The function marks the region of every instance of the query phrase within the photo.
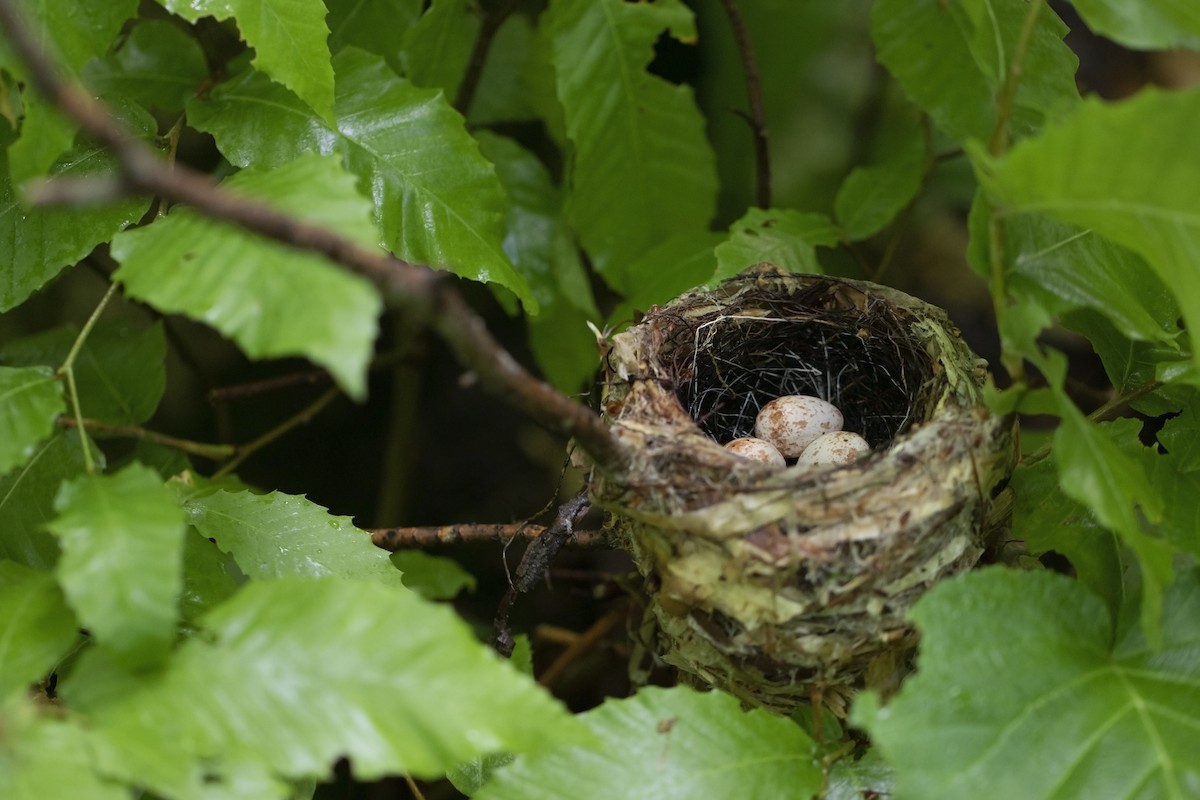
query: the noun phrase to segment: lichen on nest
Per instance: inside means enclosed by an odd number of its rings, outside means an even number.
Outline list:
[[[897,680],[916,635],[904,618],[909,607],[934,581],[972,566],[1003,521],[991,513],[1012,469],[1012,421],[991,416],[981,402],[985,365],[970,352],[942,311],[887,287],[842,279],[793,274],[762,264],[708,292],[689,292],[614,338],[608,361],[604,412],[614,431],[636,454],[631,467],[620,475],[596,473],[590,481],[595,501],[609,510],[645,577],[657,632],[655,648],[664,658],[702,681],[731,690],[749,702],[786,711],[815,689],[834,699],[866,684],[886,688]],[[811,394],[835,403],[846,417],[846,428],[863,434],[873,450],[854,465],[821,471],[774,468],[731,455],[720,444],[750,433],[759,407],[784,394]]]

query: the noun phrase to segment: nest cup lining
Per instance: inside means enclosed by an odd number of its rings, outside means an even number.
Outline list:
[[[661,353],[671,353],[664,366],[672,373],[677,398],[703,431],[721,444],[753,433],[759,408],[779,396],[800,394],[819,397],[837,406],[845,417],[845,429],[861,434],[875,450],[886,447],[914,421],[922,421],[934,367],[924,348],[915,344],[909,331],[912,319],[908,312],[880,298],[867,296],[844,285],[816,283],[784,297],[777,292],[753,291],[739,293],[734,303],[674,324]]]

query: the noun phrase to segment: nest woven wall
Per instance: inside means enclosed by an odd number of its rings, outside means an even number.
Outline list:
[[[898,681],[916,635],[904,618],[912,603],[935,581],[973,566],[1005,521],[992,512],[1014,466],[1013,420],[990,416],[981,399],[986,364],[970,352],[942,310],[887,287],[831,277],[791,274],[764,263],[708,292],[692,292],[650,313],[640,324],[614,337],[608,358],[604,415],[637,456],[625,474],[594,474],[591,485],[595,501],[610,512],[646,579],[656,631],[654,647],[667,661],[752,703],[786,711],[818,689],[836,710],[845,694],[866,685],[889,689]],[[864,435],[873,450],[852,465],[828,469],[776,468],[732,455],[721,444],[752,431],[759,406],[788,393],[817,395],[843,410],[846,429]]]

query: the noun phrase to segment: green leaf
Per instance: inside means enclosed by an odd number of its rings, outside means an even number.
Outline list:
[[[0,729],[5,733],[0,739],[0,795],[8,800],[43,800],[47,798],[71,798],[75,800],[129,800],[129,789],[104,780],[94,770],[91,758],[88,735],[80,725],[42,713],[31,701],[22,696],[14,696],[0,707]]]
[[[402,584],[400,572],[390,563],[387,552],[375,547],[366,533],[354,527],[351,518],[331,515],[327,510],[303,497],[274,492],[263,495],[245,491],[218,491],[196,495],[184,501],[190,523],[205,537],[213,540],[221,550],[232,555],[243,572],[253,579],[268,579],[295,576],[315,578],[336,575],[398,586]]]
[[[1151,49],[1200,48],[1200,9],[1190,0],[1142,0],[1132,3],[1121,0],[1071,0],[1073,5],[1091,31],[1128,47],[1138,49]]]
[[[62,387],[49,367],[30,367],[22,368],[0,367],[0,475],[27,461],[36,453],[36,446],[54,431],[56,418],[67,410],[62,394]]]
[[[60,156],[70,149],[76,133],[76,126],[60,114],[52,105],[39,95],[23,98],[24,112],[19,139],[8,148],[8,160],[11,184],[19,186],[32,178],[44,176]]]
[[[510,753],[500,753],[483,755],[457,765],[446,772],[446,778],[459,792],[471,797],[487,782],[498,769],[512,762],[515,756]],[[508,661],[523,674],[533,677],[532,650],[528,636],[519,633],[515,638],[513,651]]]
[[[1014,472],[1012,480],[1015,500],[1012,528],[1024,541],[1031,555],[1041,555],[1049,551],[1055,551],[1069,560],[1079,581],[1103,600],[1114,620],[1126,598],[1124,579],[1125,562],[1119,537],[1100,525],[1088,508],[1063,493],[1058,480],[1058,466],[1053,454],[1029,466],[1021,466]]]
[[[154,470],[134,463],[113,476],[85,475],[64,483],[54,503],[59,515],[47,526],[59,539],[63,551],[56,572],[65,593],[81,622],[102,646],[109,648],[117,659],[131,667],[155,664],[165,656],[174,639],[178,615],[177,602],[182,581],[183,513]]]
[[[437,91],[418,89],[395,75],[380,58],[349,47],[334,59],[338,80],[336,131],[315,118],[290,94],[253,71],[216,88],[206,100],[188,103],[189,122],[213,134],[223,154],[235,165],[280,165],[310,152],[337,153],[375,203],[375,212],[387,247],[403,260],[447,269],[472,280],[498,283],[514,292],[531,311],[537,307],[524,278],[514,270],[503,250],[505,198],[492,165],[481,156],[476,143],[463,127],[463,120]]]
[[[1129,455],[1122,448],[1138,447],[1138,425],[1130,420],[1097,425],[1088,421],[1066,392],[1067,358],[1059,351],[1043,351],[1035,337],[1051,322],[1048,313],[1036,304],[1024,303],[1009,307],[1000,320],[1001,335],[1007,346],[1031,362],[1045,376],[1060,424],[1052,436],[1060,483],[1064,494],[1090,509],[1100,524],[1119,535],[1123,544],[1135,553],[1142,569],[1142,623],[1151,639],[1157,639],[1163,587],[1172,581],[1174,548],[1170,543],[1148,533],[1142,519],[1154,523],[1162,518],[1162,499],[1134,453]],[[1100,592],[1111,602],[1113,590]]]
[[[796,724],[759,709],[743,712],[737,699],[718,691],[703,693],[680,686],[669,689],[648,686],[629,699],[611,699],[580,717],[601,743],[590,751],[563,747],[538,755],[523,756],[504,769],[476,796],[482,800],[582,798],[646,798],[690,800],[700,797],[805,797],[820,791],[820,773],[813,742]]]
[[[1157,438],[1166,450],[1177,470],[1182,473],[1200,471],[1200,412],[1195,405],[1190,405],[1182,410],[1179,416],[1165,422]]]
[[[291,577],[251,583],[205,618],[208,634],[185,642],[161,676],[125,676],[101,659],[85,659],[63,689],[64,697],[91,716],[105,745],[109,768],[133,775],[153,757],[145,784],[165,795],[197,782],[196,759],[204,758],[206,780],[224,781],[235,768],[257,767],[287,778],[328,777],[335,760],[350,753],[352,774],[363,781],[401,772],[429,778],[483,753],[533,751],[556,745],[587,742],[586,731],[550,696],[476,640],[467,625],[449,609],[427,602],[408,590],[332,577],[315,581]],[[156,731],[155,741],[147,741],[147,730]]]
[[[1121,450],[1114,439],[1125,438],[1137,442],[1137,423],[1129,420],[1098,425],[1088,422],[1062,390],[1061,375],[1056,384],[1060,392],[1059,414],[1062,420],[1054,435],[1053,446],[1059,466],[1060,484],[1065,494],[1091,509],[1100,523],[1120,536],[1123,543],[1135,553],[1142,568],[1142,623],[1148,636],[1157,643],[1163,589],[1174,577],[1173,563],[1174,549],[1168,542],[1150,535],[1143,529],[1141,514],[1153,522],[1162,519],[1162,497],[1138,461]]]
[[[394,71],[400,72],[404,69],[401,60],[401,44],[405,33],[421,14],[423,0],[326,0],[329,13],[326,21],[330,29],[329,45],[334,56],[347,47],[357,47],[385,58]]]
[[[822,800],[866,800],[870,798],[889,798],[895,796],[893,769],[879,754],[878,749],[872,748],[859,759],[843,758],[835,762],[830,772],[828,789]]]
[[[1194,757],[1196,728],[1200,726],[1200,626],[1200,589],[1195,572],[1182,576],[1167,594],[1162,651],[1151,651],[1137,629],[1113,647],[1111,622],[1101,602],[1084,588],[1060,575],[989,568],[938,585],[917,604],[912,614],[922,633],[920,668],[885,709],[878,709],[878,697],[866,694],[856,701],[851,720],[865,727],[896,771],[896,796],[919,798],[1014,797],[1038,799],[1188,797],[1200,782],[1200,767]]]
[[[879,134],[878,150],[871,165],[857,167],[849,174],[837,193],[834,206],[836,217],[847,239],[857,241],[868,238],[884,228],[910,203],[919,190],[926,164],[926,135],[921,122],[911,107],[907,106],[886,115]]]
[[[838,243],[838,233],[827,217],[821,214],[780,209],[750,209],[744,216],[732,224],[728,240],[715,248],[718,265],[709,282],[713,283],[736,275],[749,267],[762,262],[769,262],[793,272],[821,274],[822,270],[816,258],[814,247],[818,245],[828,246]]]
[[[334,77],[327,40],[330,31],[325,24],[326,8],[322,0],[158,0],[165,8],[194,23],[202,16],[212,16],[219,20],[236,19],[239,30],[246,43],[256,51],[252,62],[256,68],[292,91],[328,123],[333,121]]]
[[[58,274],[66,266],[78,262],[98,244],[108,240],[115,232],[139,219],[149,205],[146,199],[131,199],[95,208],[26,208],[21,205],[9,176],[7,156],[0,156],[0,251],[6,254],[0,261],[0,313],[14,308]],[[113,159],[97,147],[76,149],[61,161],[53,171],[54,176],[70,179],[100,180],[115,175]]]
[[[418,20],[404,32],[402,57],[405,77],[418,87],[441,89],[449,101],[453,102],[468,65],[481,25],[480,17],[470,0],[432,0],[431,4]]]
[[[456,562],[448,558],[438,557],[419,551],[410,551],[393,552],[390,557],[391,563],[402,572],[404,585],[429,600],[445,600],[452,599],[464,590],[473,591],[476,584],[475,577],[465,570]]]
[[[713,251],[727,238],[722,233],[702,231],[676,235],[656,244],[630,263],[630,271],[641,276],[637,284],[629,289],[625,300],[609,316],[610,325],[621,325],[632,320],[636,311],[645,311],[653,305],[665,303],[682,293],[708,281],[716,270],[717,259]]]
[[[1138,398],[1130,404],[1137,410],[1151,416],[1177,412],[1191,403],[1194,380],[1188,376],[1194,363],[1187,332],[1180,330],[1172,341],[1152,342],[1133,339],[1109,319],[1096,313],[1078,312],[1064,315],[1062,321],[1065,326],[1084,334],[1101,360],[1114,389],[1120,394],[1141,391],[1149,381],[1159,381],[1165,385],[1148,394]]]
[[[134,15],[137,5],[136,0],[119,0],[81,3],[76,0],[44,0],[38,3],[24,4],[20,10],[30,26],[33,39],[60,59],[69,72],[76,72],[91,58],[104,53],[126,19]],[[43,175],[59,156],[70,147],[76,126],[58,114],[43,97],[26,89],[22,94],[25,115],[19,139],[9,149],[9,162],[13,183],[19,184],[32,177]],[[12,53],[6,41],[0,40],[0,65],[19,78],[27,78],[27,65]],[[7,203],[0,189],[0,208]]]
[[[688,87],[672,85],[646,72],[656,41],[663,32],[686,43],[696,36],[691,12],[678,0],[642,3],[606,0],[584,3],[553,0],[549,10],[558,92],[565,114],[567,134],[574,148],[568,209],[573,224],[598,272],[617,290],[627,294],[642,278],[627,266],[653,246],[676,234],[704,232],[715,211],[716,179],[713,153],[704,135],[704,123]]]
[[[51,574],[5,560],[0,560],[0,699],[44,677],[67,652],[78,636],[75,620]]]
[[[137,24],[118,48],[103,59],[89,62],[84,69],[82,77],[86,86],[97,96],[109,98],[113,95],[122,95],[149,109],[157,109],[174,115],[182,112],[186,100],[195,94],[209,74],[205,56],[198,42],[175,24],[159,20],[146,20]]]
[[[997,122],[997,99],[1010,67],[1029,5],[1022,0],[970,0],[950,3],[939,0],[879,0],[872,5],[872,36],[879,60],[898,81],[910,97],[930,115],[939,128],[956,140],[974,139],[989,141]],[[1074,76],[1078,61],[1062,41],[1067,29],[1050,8],[1042,8],[1027,51],[1012,112],[1011,129],[1017,138],[1038,130],[1048,120],[1064,114],[1078,99]]]
[[[206,613],[230,598],[245,579],[231,557],[222,552],[214,543],[205,538],[194,528],[189,527],[184,535],[183,578],[180,600],[181,617],[192,624]]]
[[[500,26],[489,48],[479,82],[467,115],[472,126],[493,125],[503,122],[531,121],[540,118],[539,108],[541,104],[552,105],[561,118],[553,86],[554,77],[547,64],[541,73],[535,59],[545,55],[538,48],[546,49],[543,42],[536,39],[533,25],[525,15],[517,13],[509,15]]]
[[[1003,220],[1006,250],[1015,257],[1007,279],[1014,293],[1035,297],[1053,313],[1060,314],[1070,310],[1089,308],[1105,315],[1121,330],[1134,339],[1168,342],[1176,335],[1174,322],[1178,317],[1178,310],[1170,292],[1141,258],[1128,250],[1086,230],[1037,215],[1022,215]]]
[[[164,219],[113,238],[112,255],[122,264],[115,275],[130,295],[166,312],[179,312],[205,322],[232,339],[252,358],[302,355],[325,367],[350,395],[360,400],[366,393],[366,371],[373,349],[381,303],[377,292],[365,279],[333,266],[320,255],[291,248],[201,216],[186,208],[178,208]],[[222,183],[227,189],[264,201],[276,209],[329,227],[368,247],[376,241],[367,201],[356,192],[352,177],[343,171],[335,159],[312,155],[275,169],[247,169]]]
[[[482,131],[477,136],[481,152],[495,165],[500,182],[509,198],[504,249],[511,261],[527,279],[538,304],[539,314],[529,320],[530,343],[539,365],[551,383],[567,393],[576,392],[596,371],[595,339],[586,326],[586,320],[600,320],[586,272],[563,214],[561,194],[552,182],[548,170],[535,156],[508,138]]]
[[[103,54],[119,31],[123,22],[136,14],[137,0],[107,0],[103,2],[81,2],[77,0],[39,0],[39,2],[22,4],[23,17],[30,27],[33,39],[51,51],[72,72],[77,71],[91,58]],[[0,66],[21,77],[27,76],[27,65],[12,53],[6,39],[0,42]]]
[[[1046,130],[1038,139],[1020,143],[1005,159],[990,161],[977,152],[972,155],[980,177],[994,197],[1012,213],[1043,214],[1093,231],[1139,254],[1175,296],[1190,331],[1200,330],[1200,270],[1195,254],[1200,251],[1200,216],[1190,175],[1200,168],[1200,155],[1190,146],[1196,117],[1200,112],[1200,89],[1167,93],[1149,90],[1119,105],[1089,100],[1082,104],[1064,121]],[[1155,137],[1146,138],[1145,130],[1155,130]]]
[[[163,395],[165,388],[166,341],[161,321],[146,327],[101,320],[92,330],[78,354],[74,368],[76,385],[85,417],[115,424],[139,424],[150,418]],[[0,352],[6,362],[19,365],[56,364],[63,362],[80,332],[75,324],[66,325],[9,343]]]
[[[1185,408],[1180,415],[1165,422],[1157,438],[1167,452],[1161,455],[1155,448],[1144,448],[1140,454],[1140,464],[1145,467],[1148,480],[1159,490],[1163,500],[1163,512],[1160,530],[1163,536],[1174,545],[1194,555],[1200,555],[1200,503],[1196,502],[1200,494],[1200,472],[1198,468],[1196,407],[1194,403]]]
[[[7,558],[35,568],[49,569],[57,562],[59,549],[56,540],[44,530],[45,524],[54,517],[53,502],[62,482],[85,471],[80,436],[74,431],[59,433],[37,447],[26,463],[0,478],[0,558]]]

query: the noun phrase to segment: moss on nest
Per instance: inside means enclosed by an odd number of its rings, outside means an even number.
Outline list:
[[[655,649],[667,660],[704,682],[726,688],[749,702],[785,711],[819,691],[836,710],[848,692],[866,685],[888,690],[897,683],[916,635],[904,618],[910,606],[935,580],[971,567],[1005,521],[992,512],[1012,470],[1014,453],[1012,420],[992,417],[981,402],[986,365],[969,351],[943,311],[894,290],[858,281],[787,273],[761,264],[709,292],[687,293],[614,338],[608,361],[604,413],[618,436],[638,454],[627,473],[593,475],[593,498],[611,512],[614,527],[625,537],[646,580],[657,629]],[[823,471],[781,470],[730,455],[721,444],[752,431],[759,406],[784,394],[813,394],[836,404],[846,416],[846,429],[862,433],[874,449],[854,465]]]

